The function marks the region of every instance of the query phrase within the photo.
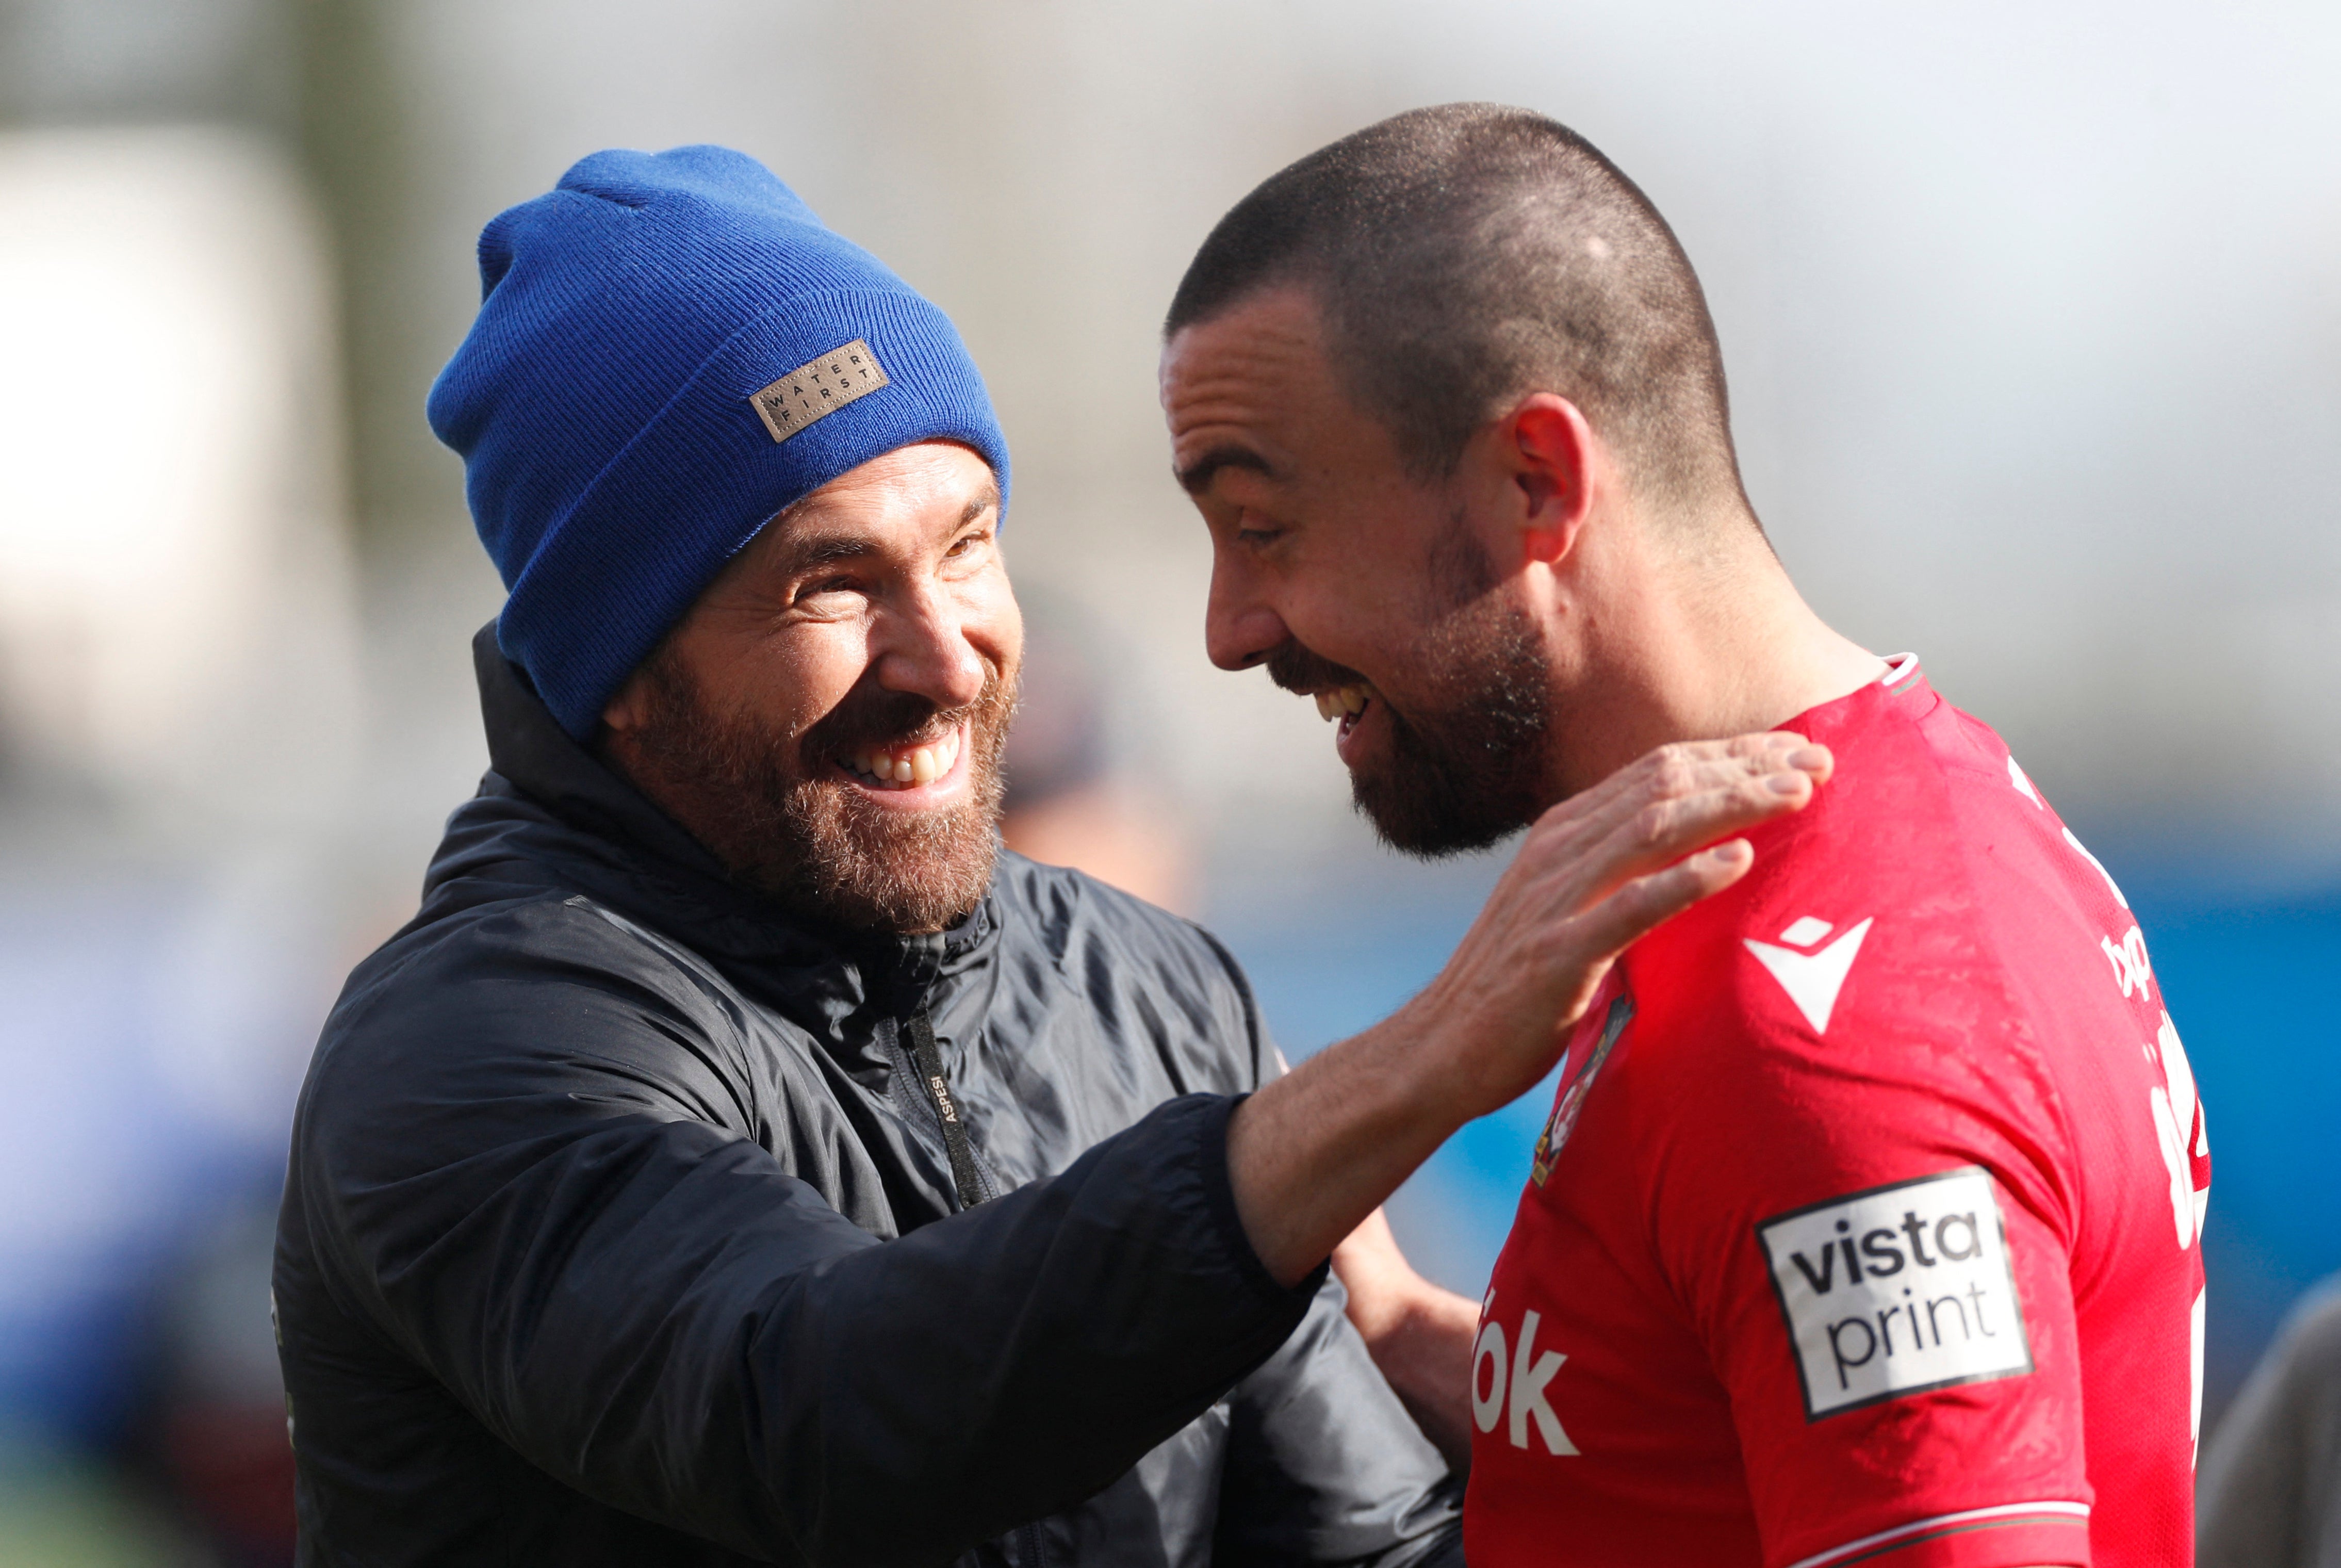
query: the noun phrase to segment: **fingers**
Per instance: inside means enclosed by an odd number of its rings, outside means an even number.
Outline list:
[[[1805,772],[1816,783],[1826,782],[1834,763],[1826,747],[1810,744],[1800,734],[1782,731],[1746,734],[1728,740],[1680,743],[1659,747],[1547,813],[1539,825],[1579,824],[1597,834],[1607,832],[1645,806],[1783,771]]]
[[[1566,902],[1590,903],[1630,879],[1649,873],[1717,840],[1803,808],[1834,767],[1829,751],[1792,735],[1772,734],[1706,744],[1703,755],[1687,755],[1693,748],[1662,748],[1624,772],[1639,775],[1586,818],[1547,828],[1542,841],[1522,845],[1522,870],[1529,879]]]
[[[1590,982],[1619,950],[1661,921],[1738,880],[1753,862],[1753,848],[1735,835],[1804,806],[1834,766],[1829,752],[1792,733],[1777,732],[1659,748],[1580,798],[1574,815],[1550,813],[1533,829],[1439,979],[1463,996],[1475,995],[1495,976],[1531,975],[1524,1014],[1548,1018],[1573,994],[1581,1005]]]
[[[1753,849],[1744,839],[1734,839],[1705,850],[1659,871],[1631,880],[1579,916],[1576,924],[1587,951],[1605,963],[1657,925],[1738,881],[1754,864]]]
[[[1717,841],[1801,809],[1812,798],[1815,787],[1809,773],[1792,768],[1740,779],[1684,797],[1652,803],[1614,830],[1604,848],[1610,886],[1654,871]]]

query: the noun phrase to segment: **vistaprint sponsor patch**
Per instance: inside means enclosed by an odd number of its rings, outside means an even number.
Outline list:
[[[1934,1389],[2029,1373],[2033,1364],[1995,1187],[1987,1172],[1967,1167],[1859,1192],[1769,1218],[1757,1225],[1800,1376],[1808,1420]]]

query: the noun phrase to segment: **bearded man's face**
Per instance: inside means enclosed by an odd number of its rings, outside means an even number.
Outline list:
[[[919,933],[942,929],[972,909],[988,884],[995,860],[1004,739],[1015,703],[1022,628],[997,548],[998,495],[988,466],[964,446],[929,442],[892,452],[842,476],[773,521],[718,578],[604,710],[603,752],[623,773],[721,860],[733,876],[803,914],[852,929]]]
[[[667,792],[703,801],[694,830],[739,880],[803,914],[852,929],[918,932],[943,929],[972,908],[988,885],[994,864],[1002,784],[1001,762],[1014,693],[997,672],[991,672],[976,702],[948,711],[913,694],[873,690],[856,694],[797,737],[755,711],[724,712],[678,662],[662,654],[648,667],[652,706],[641,736]],[[914,770],[921,752],[941,760],[941,779],[965,774],[951,801],[921,809],[901,809],[872,799],[877,759]],[[883,794],[906,794],[927,781],[885,780]],[[862,776],[841,778],[841,765]]]
[[[1321,715],[1337,723],[1336,747],[1350,775],[1355,804],[1392,847],[1425,857],[1485,846],[1529,822],[1561,794],[1551,727],[1561,692],[1539,618],[1524,598],[1518,562],[1497,559],[1504,531],[1474,524],[1510,504],[1505,476],[1482,464],[1428,482],[1410,469],[1387,425],[1357,406],[1329,355],[1326,325],[1312,290],[1298,283],[1274,285],[1180,332],[1165,348],[1161,384],[1177,474],[1210,529],[1214,565],[1205,637],[1211,660],[1227,670],[1265,664],[1279,685],[1315,698]]]
[[[1353,803],[1391,848],[1426,858],[1484,848],[1536,818],[1546,802],[1545,755],[1552,687],[1543,648],[1528,612],[1506,599],[1459,522],[1433,545],[1422,574],[1424,591],[1417,614],[1389,632],[1387,672],[1379,684],[1290,641],[1267,657],[1267,668],[1277,685],[1318,698],[1321,712],[1338,723],[1336,744],[1350,766]],[[1378,707],[1384,745],[1354,744],[1358,726]]]

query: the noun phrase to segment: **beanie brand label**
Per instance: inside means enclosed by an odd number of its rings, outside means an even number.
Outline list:
[[[782,376],[752,395],[751,401],[775,443],[783,442],[838,409],[890,384],[866,341],[857,338]]]

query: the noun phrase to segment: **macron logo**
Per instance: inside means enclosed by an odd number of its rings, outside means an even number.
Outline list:
[[[1782,946],[1746,938],[1745,945],[1774,977],[1819,1035],[1825,1034],[1840,991],[1875,917],[1865,918],[1824,947],[1813,947],[1835,929],[1829,923],[1807,915],[1797,920],[1779,934]]]

